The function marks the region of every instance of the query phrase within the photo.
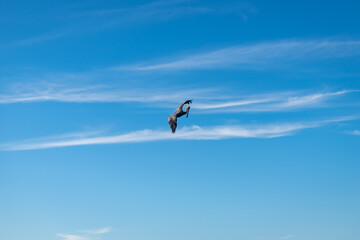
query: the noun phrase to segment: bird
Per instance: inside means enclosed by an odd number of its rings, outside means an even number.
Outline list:
[[[168,120],[168,122],[172,131],[173,135],[175,133],[177,126],[177,118],[178,118],[186,114],[186,117],[188,117],[190,108],[190,104],[192,103],[192,100],[188,100],[184,102],[176,109],[174,114],[169,115]],[[182,111],[184,110],[182,109],[185,104],[188,104],[186,111]]]

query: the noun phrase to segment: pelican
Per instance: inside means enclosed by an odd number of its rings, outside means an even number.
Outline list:
[[[175,133],[177,126],[177,118],[178,118],[186,114],[186,117],[188,117],[189,113],[190,107],[189,105],[187,106],[186,111],[182,111],[184,110],[182,109],[185,104],[190,104],[192,103],[192,100],[188,100],[183,103],[176,109],[174,114],[168,116],[168,122],[172,131],[172,133]]]

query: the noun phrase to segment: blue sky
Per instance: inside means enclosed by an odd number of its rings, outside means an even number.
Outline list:
[[[360,237],[359,145],[360,141],[360,59],[359,4],[355,1],[171,1],[95,1],[2,1],[0,12],[0,188],[0,238],[10,240],[162,240],[204,239],[211,240],[268,240],[300,239],[352,240]],[[189,118],[179,118],[177,134],[172,134],[166,119],[186,99],[193,99]]]

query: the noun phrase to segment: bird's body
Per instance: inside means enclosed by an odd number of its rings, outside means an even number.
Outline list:
[[[182,109],[185,104],[189,104],[192,103],[192,100],[188,100],[183,103],[176,109],[174,114],[168,116],[168,122],[173,133],[175,133],[177,126],[177,118],[178,118],[186,114],[188,118],[190,108],[188,105],[186,111],[182,111],[184,110]]]

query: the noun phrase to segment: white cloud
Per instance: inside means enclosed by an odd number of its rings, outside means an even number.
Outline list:
[[[9,45],[29,45],[64,37],[74,33],[85,33],[88,31],[96,31],[121,25],[125,26],[131,23],[136,23],[165,20],[188,14],[198,14],[212,12],[212,9],[204,7],[188,6],[181,4],[187,1],[156,1],[154,2],[127,8],[92,10],[77,11],[73,12],[72,9],[68,9],[69,14],[61,16],[64,19],[72,19],[71,26],[65,21],[61,29],[56,32],[52,30],[37,36],[17,41]]]
[[[112,228],[110,227],[103,227],[105,228],[96,229],[80,230],[79,232],[87,233],[90,234],[94,234],[98,235],[99,234],[103,234],[108,233],[112,231]]]
[[[144,142],[149,142],[167,140],[215,140],[237,138],[273,138],[291,135],[300,130],[319,127],[332,122],[339,122],[354,119],[352,118],[340,118],[323,121],[313,122],[285,123],[250,126],[232,125],[225,125],[205,127],[194,126],[190,128],[186,128],[178,129],[176,133],[172,134],[170,130],[143,130],[117,135],[90,137],[78,138],[58,139],[50,138],[48,141],[45,137],[40,140],[30,140],[22,142],[9,143],[0,145],[0,149],[4,151],[27,150],[42,149],[75,146],[88,145],[129,143]]]
[[[46,84],[42,84],[44,85],[23,87],[15,92],[8,94],[4,94],[0,95],[0,104],[35,102],[51,101],[64,102],[75,102],[79,103],[90,102],[137,102],[144,103],[161,102],[165,101],[176,102],[180,99],[184,100],[188,97],[195,97],[199,99],[206,97],[209,93],[214,91],[214,89],[192,89],[188,90],[160,89],[145,89],[113,88],[110,86],[100,86],[74,87],[70,88],[62,85]]]
[[[142,4],[133,4],[128,7],[101,9],[102,6],[93,6],[91,8],[80,11],[74,11],[74,9],[67,9],[66,14],[60,17],[65,21],[58,24],[62,27],[56,32],[53,30],[33,37],[17,41],[10,45],[29,45],[64,37],[76,33],[85,33],[91,31],[97,31],[121,26],[125,27],[131,24],[136,24],[152,22],[158,22],[188,15],[196,15],[212,13],[224,14],[231,13],[239,14],[245,21],[249,15],[255,13],[256,9],[249,4],[241,3],[227,5],[219,4],[212,6],[208,4],[192,2],[185,0],[160,0]],[[69,19],[71,19],[71,24],[69,25]]]
[[[57,236],[58,236],[65,240],[90,240],[89,238],[78,235],[62,234],[57,234]]]
[[[327,92],[323,91],[308,93],[304,91],[288,92],[273,92],[261,94],[247,95],[213,88],[199,89],[190,87],[181,89],[169,88],[155,89],[157,88],[126,88],[98,85],[79,87],[69,87],[63,85],[44,83],[42,84],[24,85],[20,87],[12,87],[16,90],[4,94],[0,94],[0,104],[39,102],[49,101],[64,102],[89,103],[94,102],[107,103],[111,102],[126,103],[133,102],[140,103],[146,106],[173,108],[182,101],[189,99],[193,99],[192,109],[197,111],[192,113],[213,113],[236,112],[253,112],[286,111],[305,108],[313,108],[323,106],[327,106],[326,101],[339,96],[355,92],[359,92],[359,90],[346,90],[331,92]]]
[[[339,92],[325,93],[319,93],[297,97],[290,97],[288,100],[278,106],[290,107],[294,107],[307,105],[316,103],[320,101],[322,99],[328,97],[345,94],[346,93],[350,91],[337,91]]]
[[[8,45],[10,46],[14,45],[15,46],[21,46],[34,44],[38,43],[55,39],[65,36],[68,33],[65,31],[61,31],[63,32],[50,33],[46,33],[42,35],[30,38],[17,41],[12,44]]]
[[[355,135],[359,135],[360,137],[360,130],[355,130],[348,133],[351,133],[349,134]]]
[[[268,102],[270,102],[274,100],[272,98],[268,98],[260,99],[262,98],[258,99],[251,99],[239,100],[222,102],[214,103],[201,103],[194,105],[194,108],[197,109],[218,109],[235,107],[254,104]]]
[[[358,90],[342,90],[344,91],[330,92],[321,92],[313,94],[305,95],[301,96],[289,97],[286,99],[277,104],[275,104],[269,109],[290,109],[295,108],[310,107],[314,107],[318,106],[324,102],[324,100],[328,99],[332,97],[338,96],[353,92],[358,92]]]
[[[116,69],[120,70],[137,70],[141,71],[160,70],[180,70],[203,69],[236,68],[261,69],[279,65],[283,65],[301,59],[316,59],[335,58],[358,55],[360,54],[360,41],[339,41],[322,39],[324,40],[310,40],[306,41],[286,40],[275,42],[267,42],[250,45],[246,45],[234,46],[207,52],[170,59],[166,61],[155,63],[146,63],[133,66],[121,66]]]
[[[228,4],[220,3],[212,4],[209,2],[203,2],[183,0],[161,0],[159,1],[155,1],[140,5],[135,5],[125,8],[118,8],[104,9],[98,8],[94,10],[86,10],[76,15],[81,16],[86,19],[88,17],[98,19],[98,22],[103,23],[111,22],[111,26],[124,25],[131,23],[137,23],[153,21],[158,21],[172,19],[177,17],[189,15],[214,13],[223,14],[233,13],[238,14],[246,21],[248,15],[256,13],[256,9],[250,4],[241,2]]]
[[[326,101],[332,98],[354,92],[359,92],[359,90],[342,90],[344,91],[328,92],[322,92],[307,94],[296,92],[277,92],[266,94],[260,95],[248,96],[240,100],[223,101],[219,100],[215,102],[200,103],[194,104],[193,108],[198,109],[202,111],[213,113],[236,112],[270,112],[287,111],[310,108],[314,108],[323,106],[327,106]]]
[[[92,236],[95,235],[103,234],[108,233],[112,231],[112,228],[110,227],[103,227],[105,228],[93,229],[83,230],[77,231],[83,233],[82,235],[66,234],[57,234],[57,236],[62,238],[64,240],[92,240]]]
[[[187,1],[181,0],[169,0],[167,1],[156,1],[141,5],[125,8],[93,10],[85,11],[79,14],[84,16],[99,17],[106,17],[113,20],[117,19],[127,23],[132,22],[143,22],[147,20],[160,20],[174,18],[181,15],[206,13],[211,12],[216,10],[205,6],[199,6],[188,4],[186,5]]]

